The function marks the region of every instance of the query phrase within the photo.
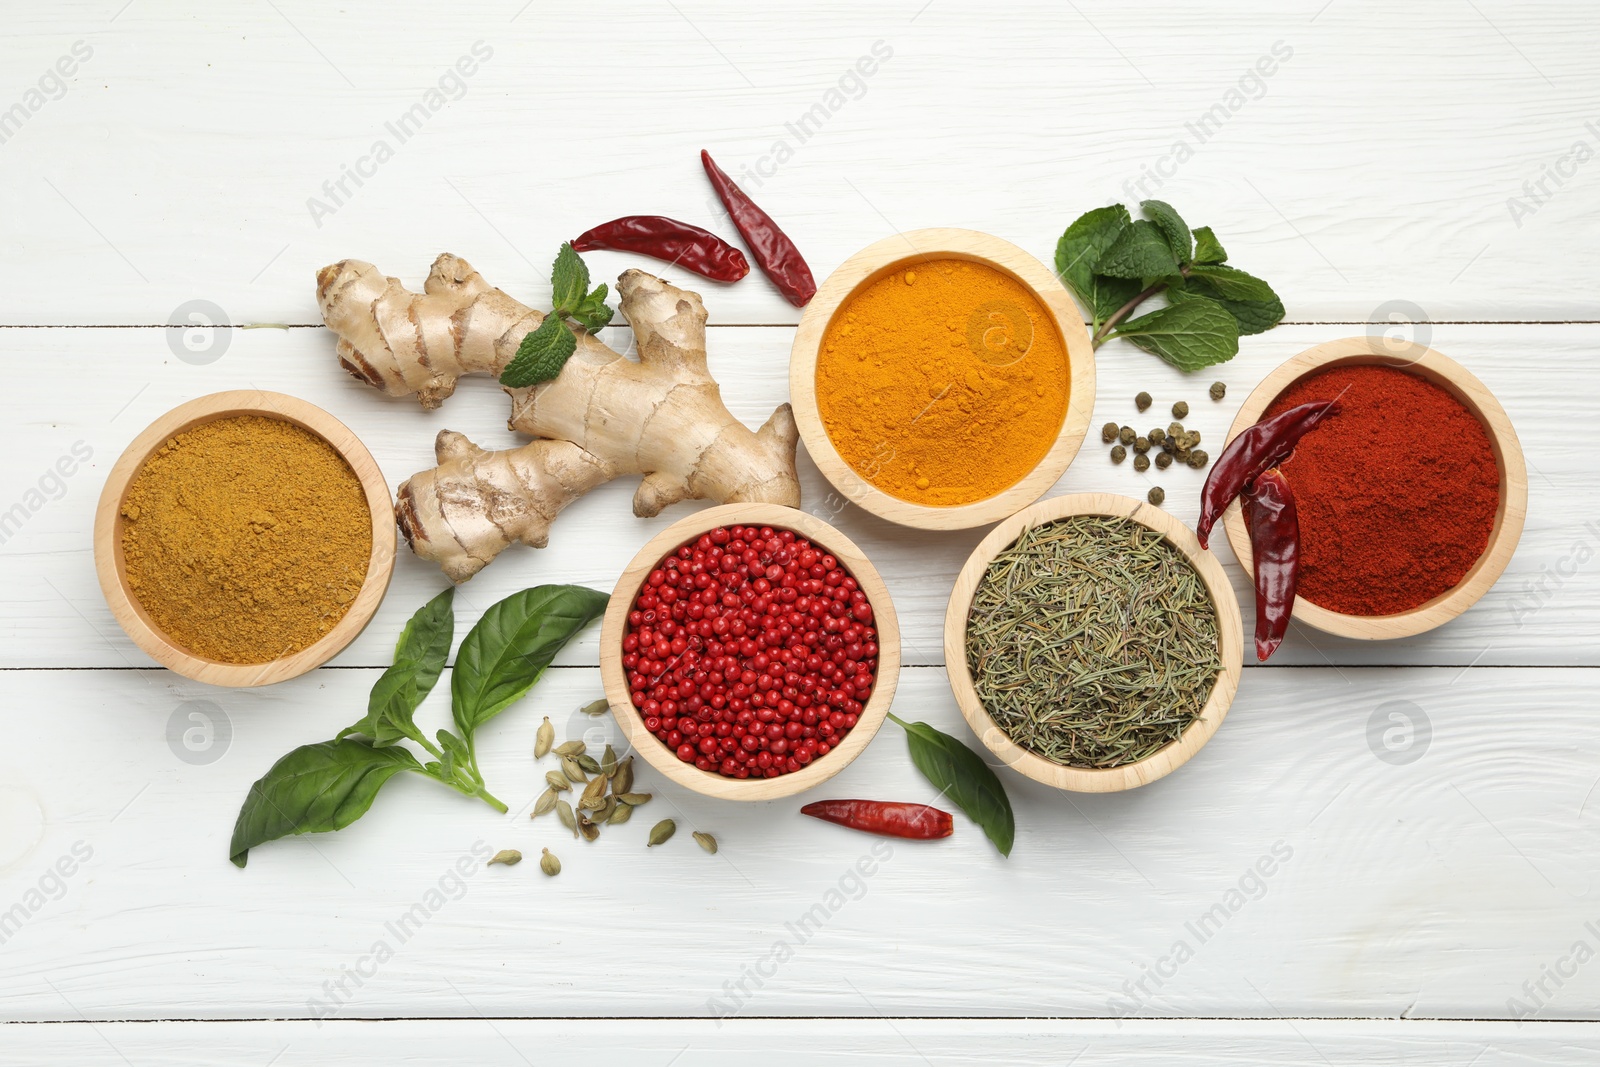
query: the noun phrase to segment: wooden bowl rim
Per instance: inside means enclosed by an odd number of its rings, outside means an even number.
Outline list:
[[[632,749],[661,774],[678,784],[706,796],[741,801],[766,801],[795,795],[822,783],[844,770],[869,744],[885,720],[896,689],[901,662],[900,631],[887,585],[857,545],[831,525],[805,512],[775,504],[739,503],[708,507],[682,518],[654,536],[642,547],[619,578],[601,625],[600,664],[605,693],[613,715]],[[771,526],[789,529],[822,546],[843,563],[862,588],[873,608],[880,655],[873,691],[843,743],[799,771],[769,779],[731,779],[683,762],[647,729],[633,704],[621,660],[621,647],[634,597],[651,570],[669,553],[710,529],[733,525]]]
[[[1193,532],[1167,512],[1144,501],[1115,494],[1082,492],[1039,502],[996,526],[975,548],[959,574],[947,608],[944,631],[945,659],[951,686],[964,718],[983,744],[1006,765],[1033,780],[1062,790],[1097,793],[1128,790],[1155,781],[1183,765],[1211,739],[1227,714],[1236,693],[1243,667],[1243,625],[1236,596],[1220,563],[1213,554],[1201,549]],[[1076,515],[1125,517],[1160,534],[1189,560],[1210,594],[1217,614],[1221,670],[1201,714],[1175,742],[1140,761],[1120,767],[1104,769],[1066,767],[1035,754],[1012,741],[991,718],[976,693],[966,658],[966,629],[972,601],[981,578],[994,558],[1029,528]]]
[[[1287,360],[1260,382],[1241,407],[1227,434],[1228,443],[1257,420],[1282,392],[1305,376],[1337,366],[1380,365],[1402,370],[1421,369],[1419,376],[1445,388],[1477,417],[1489,437],[1500,471],[1500,503],[1487,545],[1478,560],[1456,587],[1406,612],[1385,616],[1357,616],[1335,612],[1297,596],[1292,613],[1295,620],[1332,635],[1361,640],[1382,640],[1416,636],[1456,618],[1477,602],[1502,574],[1515,551],[1524,526],[1527,508],[1527,479],[1525,461],[1515,429],[1493,393],[1463,365],[1427,346],[1383,337],[1353,336],[1319,344]],[[1236,500],[1223,515],[1223,526],[1234,553],[1253,581],[1253,557],[1240,502]]]
[[[300,398],[263,390],[232,390],[202,396],[175,407],[152,422],[125,449],[108,474],[97,505],[93,535],[95,564],[100,586],[115,619],[137,646],[162,666],[192,680],[227,687],[255,687],[291,679],[316,668],[345,648],[369,623],[387,591],[395,562],[396,532],[387,481],[366,447],[349,428],[328,412]],[[156,626],[127,586],[122,547],[122,507],[131,482],[152,453],[168,439],[196,426],[239,415],[259,415],[296,424],[325,440],[348,464],[363,488],[372,521],[372,549],[362,587],[341,620],[323,637],[300,651],[260,664],[230,664],[197,655],[178,645]]]
[[[1053,487],[1074,459],[1090,426],[1095,398],[1095,356],[1088,330],[1072,297],[1050,269],[1019,246],[980,231],[956,228],[927,228],[890,236],[860,249],[830,274],[806,308],[796,332],[789,361],[791,402],[799,432],[811,457],[828,481],[847,499],[879,517],[902,525],[929,530],[967,529],[998,521],[1040,498]],[[840,306],[857,290],[905,264],[950,258],[981,262],[1009,276],[1029,289],[1044,307],[1066,347],[1070,373],[1068,406],[1054,444],[1031,471],[1005,490],[983,500],[952,507],[921,505],[892,496],[861,477],[838,454],[823,424],[816,396],[816,364],[826,327]]]

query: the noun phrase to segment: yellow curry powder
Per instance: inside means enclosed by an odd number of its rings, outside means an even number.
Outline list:
[[[1029,473],[1053,446],[1067,412],[1070,378],[1066,347],[1050,316],[1033,292],[1005,273],[980,263],[944,258],[900,268],[860,290],[838,309],[825,331],[815,377],[820,414],[830,440],[848,465],[872,485],[895,497],[923,505],[956,506],[988,498],[1008,488]]]
[[[264,663],[307,647],[329,632],[345,615],[365,580],[372,547],[371,516],[361,483],[344,459],[321,437],[291,422],[246,414],[215,420],[176,435],[150,457],[132,481],[123,506],[123,546],[128,584],[151,620],[171,639],[197,655],[228,663]]]

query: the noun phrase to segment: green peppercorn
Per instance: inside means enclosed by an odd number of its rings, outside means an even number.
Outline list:
[[[1163,451],[1156,454],[1155,459],[1155,464],[1158,469],[1164,470],[1170,467],[1173,461],[1173,455],[1169,452]]]
[[[1209,460],[1209,455],[1203,450],[1198,449],[1191,451],[1187,461],[1191,468],[1200,469],[1205,467]]]
[[[1141,473],[1148,470],[1150,466],[1150,460],[1148,456],[1143,454],[1135,455],[1133,466],[1135,470]]]
[[[1169,453],[1173,452],[1177,446],[1177,438],[1171,435],[1165,435],[1161,443],[1161,446],[1164,452]]]
[[[1184,401],[1178,401],[1172,405],[1172,413],[1175,418],[1180,420],[1187,417],[1189,413],[1189,405]]]
[[[1164,490],[1159,486],[1155,486],[1150,489],[1147,495],[1148,502],[1153,505],[1160,506],[1164,501],[1165,497]]]
[[[1181,422],[1173,421],[1168,427],[1166,431],[1169,436],[1177,437],[1184,433],[1184,428]]]
[[[1189,431],[1190,447],[1192,447],[1201,443],[1202,437],[1201,432],[1197,430],[1193,431]]]
[[[1166,437],[1166,432],[1158,426],[1149,431],[1148,436],[1151,443],[1158,446],[1162,444]]]
[[[1135,439],[1133,448],[1136,453],[1143,454],[1150,451],[1151,443],[1147,437],[1142,436]]]
[[[1135,397],[1135,403],[1139,411],[1142,412],[1149,408],[1154,400],[1148,392],[1142,391]]]
[[[1191,453],[1189,449],[1185,447],[1181,447],[1175,450],[1174,455],[1177,460],[1184,462],[1188,462]]]
[[[1209,394],[1213,401],[1220,401],[1226,396],[1226,383],[1218,381],[1210,385]]]
[[[1130,426],[1125,425],[1120,428],[1118,438],[1119,442],[1124,445],[1131,445],[1137,437],[1136,431]]]
[[[1110,449],[1110,457],[1113,463],[1121,464],[1125,459],[1127,454],[1127,450],[1123,445],[1119,444]]]
[[[1102,441],[1108,444],[1113,442],[1117,439],[1119,431],[1119,425],[1114,422],[1107,422],[1102,429]]]

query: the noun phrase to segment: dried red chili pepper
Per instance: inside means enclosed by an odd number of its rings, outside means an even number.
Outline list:
[[[736,282],[749,274],[749,264],[742,252],[713,233],[697,226],[662,216],[652,215],[634,215],[619,218],[592,228],[572,241],[573,250],[580,252],[601,249],[628,251],[671,262],[710,279],[727,282]]]
[[[703,149],[701,159],[707,175],[735,225],[754,255],[757,264],[794,306],[803,307],[811,300],[817,289],[812,273],[793,241],[781,230],[768,214],[751,200],[712,159]]]
[[[912,839],[933,839],[951,836],[953,832],[953,819],[951,814],[925,804],[858,800],[828,800],[807,804],[801,810],[802,814],[870,833]]]
[[[1286,633],[1296,595],[1300,556],[1298,514],[1290,484],[1279,469],[1274,467],[1259,474],[1246,493],[1248,522],[1252,549],[1256,597],[1255,643],[1258,661],[1264,661],[1278,648]]]
[[[1276,466],[1290,455],[1298,441],[1325,418],[1340,413],[1337,399],[1303,404],[1247,428],[1230,442],[1214,464],[1202,492],[1202,508],[1196,531],[1201,548],[1207,548],[1209,535],[1214,524],[1231,502],[1265,471]]]

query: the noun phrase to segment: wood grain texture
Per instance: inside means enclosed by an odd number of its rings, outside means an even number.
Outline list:
[[[544,781],[530,754],[537,722],[549,714],[561,736],[622,745],[613,724],[577,713],[601,691],[597,669],[554,669],[524,702],[481,730],[477,748],[489,786],[513,807],[505,817],[412,775],[395,779],[361,821],[339,833],[274,841],[255,850],[245,871],[227,863],[229,830],[249,783],[292,746],[330,736],[360,714],[376,670],[324,669],[268,689],[217,691],[160,671],[0,671],[0,704],[16,710],[8,725],[1,916],[80,841],[94,853],[0,945],[7,1019],[285,1017],[714,1015],[730,1005],[742,1015],[1511,1017],[1510,998],[1528,1002],[1539,1020],[1600,1018],[1600,966],[1590,961],[1535,1007],[1522,989],[1584,942],[1595,948],[1594,753],[1600,742],[1587,669],[1249,670],[1222,731],[1179,773],[1130,793],[1068,795],[1004,771],[1017,817],[1016,849],[1004,860],[967,819],[939,843],[887,842],[798,816],[801,799],[734,805],[686,791],[640,767],[639,787],[657,798],[634,819],[587,846],[549,819],[526,816]],[[935,800],[896,735],[886,732],[830,784],[829,795]],[[940,669],[903,669],[896,709],[969,737]],[[231,742],[211,764],[181,760],[169,737],[199,699],[231,721]],[[484,868],[474,849],[556,850],[564,872],[546,880],[531,866]],[[670,815],[680,832],[666,847],[644,848],[649,824]],[[445,679],[418,715],[424,725],[446,721]],[[444,894],[418,925],[398,926],[436,888]],[[709,857],[687,831],[714,833],[722,849]],[[1006,948],[1032,953],[1022,970]],[[1193,956],[1173,965],[1179,940]],[[357,987],[343,969],[368,971]],[[384,940],[393,958],[371,959]]]
[[[945,664],[952,691],[966,721],[978,738],[1002,764],[1046,785],[1077,792],[1115,792],[1144,786],[1178,769],[1204,747],[1223,722],[1239,685],[1243,658],[1242,624],[1239,604],[1216,557],[1200,548],[1193,532],[1163,510],[1145,502],[1113,494],[1073,494],[1028,507],[995,526],[972,553],[955,580],[945,616],[944,633]],[[1220,672],[1199,715],[1174,743],[1139,761],[1114,768],[1067,767],[1044,758],[1013,742],[991,717],[976,690],[968,665],[967,637],[973,599],[991,563],[1029,529],[1072,516],[1122,516],[1161,535],[1188,562],[1208,592],[1215,611]]]
[[[901,665],[900,632],[889,591],[868,558],[849,539],[828,524],[803,511],[770,504],[728,504],[708,508],[679,520],[647,542],[619,578],[603,620],[600,647],[600,672],[607,699],[629,747],[660,774],[683,787],[713,798],[750,802],[779,800],[822,785],[847,767],[866,748],[882,726],[893,700]],[[634,704],[622,660],[622,641],[627,634],[627,619],[645,579],[664,557],[713,528],[736,525],[772,526],[793,531],[836,558],[866,594],[873,609],[879,652],[877,670],[869,697],[844,741],[803,769],[774,778],[735,780],[687,764],[647,729]]]
[[[503,429],[510,401],[491,381],[471,379],[436,413],[382,397],[336,368],[331,334],[319,329],[229,331],[224,356],[201,367],[175,357],[165,330],[47,329],[0,331],[9,358],[10,461],[0,475],[0,577],[9,593],[0,604],[0,666],[128,667],[149,662],[119,633],[93,580],[89,537],[94,501],[109,465],[140,427],[180,400],[223,389],[255,386],[309,397],[351,428],[368,446],[392,486],[433,464],[432,441],[442,427],[466,432],[486,447],[507,447],[525,439]],[[1269,665],[1600,665],[1600,511],[1590,450],[1573,442],[1573,428],[1600,424],[1600,326],[1435,326],[1429,343],[1470,368],[1497,395],[1521,438],[1530,476],[1529,514],[1522,540],[1503,577],[1475,607],[1447,626],[1402,642],[1352,642],[1295,626]],[[1193,409],[1185,421],[1214,453],[1253,383],[1299,351],[1349,331],[1349,326],[1287,326],[1243,341],[1242,353],[1215,373],[1232,387],[1222,404],[1205,396],[1210,376],[1192,380],[1124,342],[1111,342],[1098,353],[1100,386],[1092,423],[1166,424],[1169,403],[1184,398]],[[860,546],[885,579],[899,611],[906,664],[942,664],[942,620],[951,583],[984,530],[938,534],[909,530],[866,515],[832,490],[803,452],[799,458],[804,510],[835,525]],[[456,612],[464,628],[495,600],[533,583],[564,580],[609,590],[643,541],[690,511],[687,503],[646,521],[630,514],[635,481],[623,478],[576,501],[554,525],[549,549],[511,552],[459,590]],[[785,398],[790,329],[729,328],[710,331],[709,362],[731,412],[755,427]],[[1105,491],[1141,498],[1152,484],[1165,487],[1167,511],[1192,526],[1205,473],[1184,468],[1141,474],[1109,462],[1096,436],[1048,496]],[[331,662],[336,666],[386,666],[396,638],[412,611],[444,586],[436,569],[401,549],[388,599],[364,634]],[[1248,578],[1220,536],[1212,542],[1242,605],[1253,602]],[[94,456],[59,487],[45,476],[79,440]],[[595,664],[598,637],[592,633],[569,645],[557,663]],[[1140,389],[1152,391],[1158,406],[1139,416],[1132,398]],[[627,334],[612,327],[605,340],[625,351]]]
[[[1591,1026],[1572,1023],[1517,1026],[1511,1023],[1372,1020],[1334,1022],[1315,1020],[1080,1021],[1033,1019],[1021,1024],[995,1020],[881,1019],[732,1020],[721,1024],[700,1020],[539,1020],[467,1019],[315,1023],[302,1021],[122,1023],[5,1026],[0,1033],[16,1064],[41,1065],[68,1062],[80,1067],[187,1064],[305,1067],[333,1062],[455,1063],[467,1056],[480,1067],[524,1067],[545,1062],[551,1048],[571,1049],[640,1067],[671,1067],[675,1063],[709,1067],[741,1067],[755,1058],[774,1067],[871,1064],[887,1067],[963,1067],[982,1062],[1018,1067],[1168,1067],[1177,1061],[1196,1067],[1432,1067],[1473,1062],[1493,1067],[1538,1063],[1550,1067],[1588,1067],[1596,1052]]]
[[[1095,358],[1089,334],[1069,293],[1051,270],[1018,247],[987,234],[951,228],[929,228],[887,238],[857,252],[825,279],[796,329],[789,364],[789,388],[798,427],[810,457],[836,491],[853,504],[882,519],[923,530],[940,531],[963,530],[994,524],[1032,503],[1052,487],[1077,455],[1088,429],[1095,393]],[[1021,283],[1045,309],[1046,323],[1058,333],[1068,362],[1068,405],[1055,441],[1034,468],[1013,484],[988,497],[958,506],[936,507],[904,500],[880,489],[849,464],[835,448],[819,408],[816,387],[818,356],[828,327],[837,311],[859,292],[896,270],[943,258],[978,263]]]
[[[1593,13],[1585,5],[1479,0],[1476,6],[1256,0],[1217,13],[1180,2],[1028,4],[978,10],[943,0],[903,0],[867,9],[845,0],[753,10],[727,0],[615,3],[605,16],[554,24],[519,4],[486,0],[413,10],[393,28],[377,29],[369,11],[298,0],[194,13],[177,4],[99,5],[77,1],[10,12],[4,51],[8,106],[80,38],[94,50],[61,97],[44,104],[3,147],[0,198],[23,209],[0,218],[5,246],[28,253],[0,260],[0,322],[161,324],[185,300],[210,299],[234,322],[319,322],[304,270],[355,254],[376,263],[411,264],[449,247],[528,303],[545,298],[549,263],[561,241],[624,211],[668,214],[733,236],[695,159],[704,147],[799,241],[819,279],[871,239],[925,226],[961,226],[996,234],[1048,262],[1062,229],[1088,207],[1158,196],[1217,231],[1237,265],[1275,283],[1294,320],[1363,321],[1396,297],[1418,304],[1432,320],[1600,319],[1594,287],[1561,282],[1600,274],[1600,254],[1586,235],[1600,201],[1594,165],[1557,164],[1582,140],[1594,150]],[[795,323],[798,315],[758,273],[707,298],[716,322]],[[402,139],[390,130],[481,40],[494,54]],[[602,276],[636,264],[623,253],[593,254]],[[552,118],[583,116],[565,125],[553,152]],[[380,139],[394,156],[373,164]]]
[[[395,561],[396,531],[392,501],[383,474],[364,445],[343,424],[315,405],[285,394],[256,390],[230,390],[190,400],[157,418],[129,444],[108,474],[95,511],[93,531],[95,568],[108,609],[126,635],[148,656],[189,679],[229,688],[268,685],[301,675],[327,662],[360,634],[381,604],[391,578]],[[327,633],[308,647],[263,663],[241,664],[223,662],[195,654],[166,635],[148,615],[128,585],[123,550],[123,507],[132,483],[154,451],[179,434],[214,421],[244,415],[255,415],[287,421],[315,434],[337,452],[361,484],[370,520],[371,549],[365,579],[344,615]]]

